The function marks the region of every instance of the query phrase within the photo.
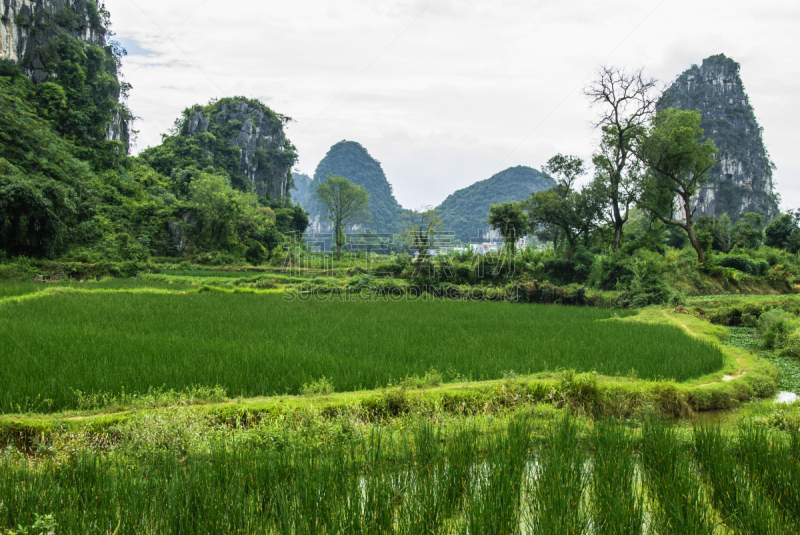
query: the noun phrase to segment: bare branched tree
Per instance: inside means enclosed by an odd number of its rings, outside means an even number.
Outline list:
[[[595,81],[584,90],[592,105],[600,110],[599,118],[592,126],[603,131],[600,146],[593,158],[597,176],[596,180],[603,183],[610,200],[610,220],[614,229],[613,247],[616,251],[621,244],[623,226],[628,219],[630,209],[634,204],[640,192],[641,167],[634,154],[635,143],[643,134],[656,109],[656,105],[661,93],[657,88],[657,81],[644,76],[642,69],[633,71],[603,66],[598,70]]]

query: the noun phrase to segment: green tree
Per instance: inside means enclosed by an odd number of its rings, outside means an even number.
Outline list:
[[[365,188],[354,184],[346,178],[329,174],[326,179],[317,183],[315,189],[316,200],[324,207],[324,217],[333,224],[334,232],[334,241],[336,248],[336,256],[337,260],[341,258],[341,250],[346,241],[345,234],[345,228],[352,225],[366,223],[371,218],[368,209],[370,196]]]
[[[488,217],[486,222],[503,237],[506,253],[510,255],[514,254],[516,240],[520,237],[525,235],[527,223],[521,202],[506,202],[499,204],[491,205]]]
[[[713,249],[726,253],[737,247],[754,249],[759,247],[763,239],[764,231],[762,215],[751,212],[746,214],[736,223],[732,223],[730,217],[726,215],[719,218],[711,216],[702,216],[698,218],[695,227],[695,232],[698,236],[709,234],[712,238],[712,245]]]
[[[542,171],[549,175],[556,180],[559,190],[564,198],[572,190],[578,178],[586,174],[586,170],[582,159],[575,156],[565,156],[560,153],[553,157],[542,167]]]
[[[647,123],[654,113],[656,103],[655,80],[644,77],[642,69],[630,73],[617,68],[601,67],[594,82],[584,91],[593,105],[601,109],[600,118],[594,125],[602,131],[599,149],[593,158],[597,180],[603,183],[610,202],[610,220],[614,229],[613,250],[619,249],[622,238],[623,228],[629,217],[630,210],[639,195],[641,175],[634,151],[637,142],[645,132]]]
[[[795,214],[790,212],[782,215],[771,222],[765,229],[765,245],[786,250],[794,254],[800,249],[800,225],[798,225],[798,219],[800,219],[800,210]]]
[[[255,194],[242,192],[231,187],[222,176],[203,173],[189,186],[190,194],[189,208],[196,218],[190,232],[195,248],[202,250],[221,250],[244,254],[247,249],[260,249],[250,242],[255,241],[264,246],[272,246],[276,245],[273,235],[275,231],[275,213],[269,208],[260,206]]]
[[[602,215],[605,204],[605,199],[600,191],[593,185],[582,188],[580,191],[571,191],[564,194],[558,187],[548,190],[534,193],[523,205],[528,218],[527,228],[530,233],[536,229],[545,229],[554,239],[554,247],[558,249],[560,241],[559,236],[563,234],[570,248],[574,249],[580,239],[587,243],[591,231],[597,227]]]
[[[443,228],[443,223],[436,210],[430,206],[423,206],[415,210],[409,210],[404,213],[401,218],[405,227],[400,236],[401,240],[408,244],[411,249],[419,252],[417,259],[417,264],[421,263],[427,256],[427,251],[434,247],[435,234]]]
[[[53,258],[66,244],[68,225],[75,222],[77,198],[73,189],[57,181],[42,175],[34,176],[26,175],[0,157],[0,248],[12,255],[21,255]]]
[[[640,158],[646,165],[649,171],[640,202],[643,208],[653,217],[668,225],[680,227],[685,231],[701,262],[705,261],[705,249],[694,231],[694,217],[696,206],[693,201],[697,191],[708,181],[708,173],[716,163],[717,148],[712,140],[704,140],[704,130],[700,127],[701,115],[698,111],[687,111],[676,108],[670,108],[661,111],[657,114],[646,137],[642,139],[637,149]],[[674,214],[677,202],[682,212],[679,218]]]

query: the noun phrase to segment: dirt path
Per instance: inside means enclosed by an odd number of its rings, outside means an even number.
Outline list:
[[[673,317],[667,316],[667,312],[662,312],[663,316],[668,319],[673,319],[691,335],[696,338],[699,338],[695,332],[694,332],[676,316]],[[724,375],[721,380],[723,382],[728,382],[743,377],[747,372],[740,369],[733,375]],[[719,383],[720,381],[698,385],[700,387],[710,386]],[[739,357],[737,355],[736,360],[737,364],[741,367],[742,363]]]

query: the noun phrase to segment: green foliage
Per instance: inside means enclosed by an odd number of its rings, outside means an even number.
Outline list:
[[[335,236],[334,241],[336,246],[337,260],[341,257],[341,250],[346,241],[345,229],[356,224],[363,224],[371,220],[370,203],[370,195],[366,188],[355,184],[345,177],[328,175],[324,181],[317,181],[315,187],[315,197],[323,209],[324,218],[332,224]]]
[[[200,250],[213,250],[240,253],[245,246],[251,258],[263,261],[266,256],[265,248],[270,249],[280,242],[275,225],[275,215],[271,209],[260,206],[255,194],[238,191],[229,186],[223,177],[202,173],[189,185],[189,208],[197,219],[188,228],[194,246]],[[248,244],[252,240],[258,244]]]
[[[73,189],[55,180],[42,176],[37,180],[21,172],[5,160],[0,157],[0,238],[0,247],[12,256],[21,255],[53,257],[64,248],[69,223],[75,220],[77,199]]]
[[[795,255],[800,249],[800,226],[798,226],[798,214],[789,214],[782,214],[768,225],[765,230],[765,245],[772,247],[786,250]]]
[[[654,118],[650,130],[640,143],[639,156],[650,171],[648,178],[644,183],[640,203],[645,210],[654,218],[660,219],[663,223],[684,228],[697,252],[699,261],[705,261],[705,251],[697,240],[692,226],[694,213],[692,206],[693,200],[699,189],[707,183],[709,170],[716,164],[715,156],[717,149],[712,140],[704,139],[704,132],[700,125],[702,117],[700,113],[695,111],[685,111],[675,108],[669,108],[659,111]],[[674,203],[677,197],[680,201],[685,220],[677,220],[673,214]]]
[[[743,255],[728,255],[718,257],[716,260],[719,265],[736,269],[744,273],[757,276],[761,276],[766,275],[769,269],[769,264],[765,261],[761,260],[757,261],[753,261],[749,256]]]
[[[468,187],[453,193],[436,209],[443,221],[445,230],[455,232],[455,238],[467,244],[472,239],[479,239],[487,226],[485,220],[492,204],[500,204],[511,201],[521,201],[531,196],[532,193],[549,189],[555,186],[555,181],[540,172],[528,167],[518,166],[501,172],[488,179],[480,181]]]
[[[63,31],[51,39],[38,51],[44,69],[50,76],[49,81],[36,87],[35,94],[38,108],[42,117],[47,119],[58,133],[73,141],[78,149],[78,156],[98,169],[116,168],[122,163],[127,151],[127,133],[122,126],[123,141],[110,141],[106,139],[107,126],[116,120],[125,125],[132,119],[132,115],[120,98],[126,96],[129,89],[128,85],[119,81],[117,72],[120,64],[120,56],[114,47],[103,47],[90,44]],[[60,26],[72,29],[78,21],[65,19],[78,16],[66,7],[58,16]]]
[[[507,202],[500,204],[490,205],[489,215],[486,221],[493,230],[497,230],[504,239],[505,245],[509,254],[513,254],[515,250],[515,241],[527,234],[526,220],[521,203],[517,202]]]
[[[765,348],[769,349],[782,348],[788,336],[798,322],[796,317],[779,308],[775,308],[766,312],[758,318],[757,329],[763,340]]]

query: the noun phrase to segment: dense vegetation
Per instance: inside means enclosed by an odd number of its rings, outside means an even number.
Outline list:
[[[555,181],[530,167],[518,166],[503,171],[488,179],[483,180],[451,194],[437,209],[446,230],[455,232],[455,238],[465,244],[469,243],[472,239],[479,240],[488,228],[486,220],[490,205],[503,203],[509,201],[520,201],[529,197],[532,193],[549,189],[555,186]]]
[[[211,132],[197,140],[173,136],[165,137],[164,144],[149,151],[141,158],[128,158],[126,142],[107,140],[107,129],[113,123],[126,125],[131,116],[120,101],[128,87],[116,78],[121,49],[91,45],[65,31],[55,34],[46,46],[36,49],[51,77],[36,84],[10,61],[0,63],[0,174],[0,257],[58,258],[63,261],[115,265],[113,272],[131,275],[143,270],[148,257],[193,254],[205,261],[239,261],[264,262],[284,240],[283,234],[305,230],[309,220],[303,211],[287,199],[257,198],[242,178],[239,150],[224,137],[233,124],[211,126],[218,139]],[[289,142],[277,155],[264,155],[266,166],[291,167],[297,156]],[[280,130],[283,119],[262,105],[248,101]],[[240,104],[243,99],[224,99],[203,109],[211,114],[221,106]]]
[[[7,385],[0,397],[0,412],[19,412],[40,404],[54,409],[79,408],[80,395],[142,393],[156,387],[180,390],[194,385],[223,388],[232,395],[253,396],[299,393],[303,385],[326,377],[337,390],[373,389],[436,369],[450,380],[458,376],[470,380],[501,379],[504,373],[528,374],[563,369],[682,381],[719,370],[724,362],[719,349],[694,340],[675,327],[610,320],[614,312],[595,308],[516,306],[500,303],[382,299],[358,303],[311,299],[288,300],[282,295],[197,293],[167,295],[163,293],[101,293],[56,295],[0,306],[0,319],[6,328],[0,333],[0,381]],[[568,325],[571,337],[559,336]]]

